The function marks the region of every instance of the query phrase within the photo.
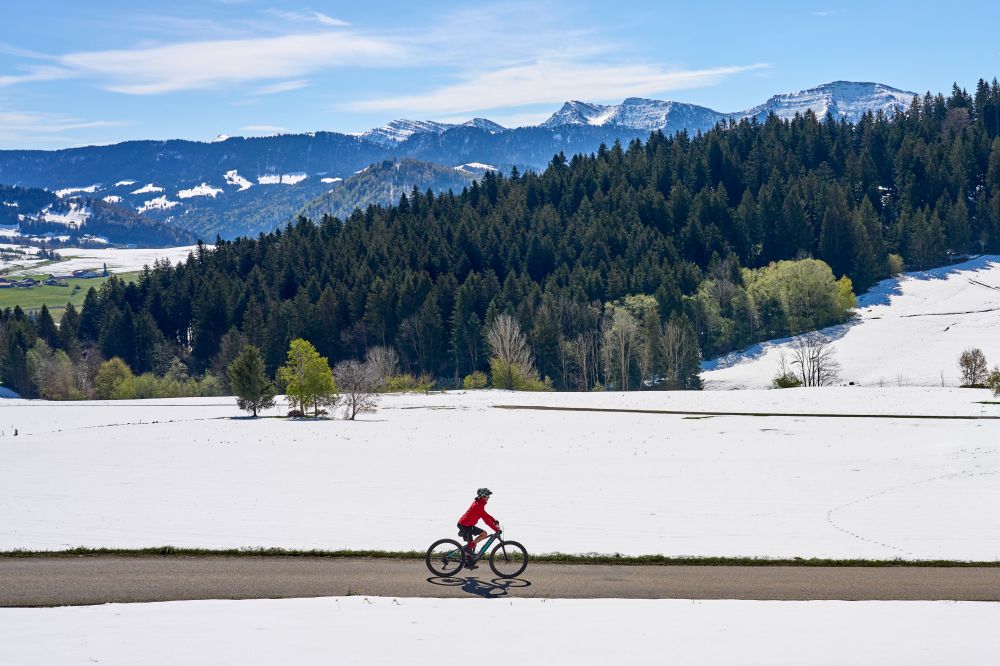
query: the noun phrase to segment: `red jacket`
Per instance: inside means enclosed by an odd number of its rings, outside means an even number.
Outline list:
[[[458,522],[459,525],[468,526],[474,526],[481,519],[494,531],[498,530],[499,526],[495,518],[488,514],[485,510],[485,503],[477,499],[461,517]]]

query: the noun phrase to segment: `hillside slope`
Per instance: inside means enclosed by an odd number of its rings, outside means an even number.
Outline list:
[[[118,244],[142,247],[173,246],[194,242],[194,237],[188,232],[147,217],[119,204],[121,198],[112,196],[100,198],[94,195],[93,187],[52,193],[42,189],[0,185],[0,234],[9,242],[22,242],[37,245],[41,243],[92,245]]]
[[[908,273],[881,282],[859,298],[856,317],[847,323],[820,331],[831,339],[836,359],[841,365],[841,383],[884,386],[958,386],[962,382],[957,357],[968,347],[981,347],[991,366],[1000,361],[1000,256],[989,255],[955,265],[925,271]],[[796,337],[767,342],[703,363],[703,379],[708,389],[767,388],[776,373],[782,351],[790,358]]]
[[[390,206],[399,203],[401,195],[410,193],[415,186],[422,193],[429,189],[437,193],[449,190],[457,193],[470,184],[475,176],[471,171],[410,159],[380,161],[341,182],[331,182],[329,191],[306,204],[298,214],[314,220],[320,220],[326,213],[344,220],[357,208],[363,209],[370,205]]]

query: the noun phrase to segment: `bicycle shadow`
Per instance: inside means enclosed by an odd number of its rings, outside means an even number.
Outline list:
[[[494,578],[489,581],[480,580],[474,576],[468,577],[430,577],[426,581],[435,585],[451,587],[459,587],[468,594],[486,598],[500,598],[508,596],[508,590],[512,588],[524,588],[533,585],[530,581],[522,579],[512,579]]]

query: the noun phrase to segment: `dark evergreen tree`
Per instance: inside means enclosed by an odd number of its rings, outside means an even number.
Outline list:
[[[236,358],[228,365],[227,372],[230,387],[236,395],[238,406],[241,410],[251,412],[253,417],[257,418],[259,410],[274,407],[275,387],[268,377],[265,369],[263,357],[259,348],[252,345],[246,345]]]

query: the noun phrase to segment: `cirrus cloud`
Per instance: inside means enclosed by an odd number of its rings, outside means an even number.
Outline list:
[[[770,67],[763,63],[698,69],[675,69],[646,64],[615,64],[585,63],[559,59],[542,59],[469,76],[460,81],[422,94],[384,97],[351,102],[343,106],[344,110],[363,111],[407,110],[426,113],[471,113],[495,109],[520,107],[542,103],[560,103],[569,99],[582,99],[590,101],[617,100],[627,97],[653,95],[673,90],[698,88],[717,84],[727,76]]]
[[[376,66],[404,57],[404,49],[390,41],[344,31],[329,31],[261,38],[184,42],[144,48],[70,53],[57,58],[59,65],[80,75],[95,78],[103,88],[115,92],[134,95],[148,95],[190,90],[200,90],[270,79],[288,79],[335,67],[361,67]]]

